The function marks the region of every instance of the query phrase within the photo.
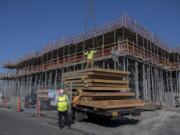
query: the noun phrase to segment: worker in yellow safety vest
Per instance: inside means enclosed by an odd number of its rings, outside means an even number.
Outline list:
[[[87,50],[84,54],[86,57],[87,62],[87,66],[85,67],[89,68],[93,68],[94,66],[94,56],[97,51],[93,49],[91,50],[89,47],[88,52]]]
[[[63,89],[60,89],[59,94],[57,101],[57,107],[59,119],[59,127],[62,129],[65,125],[69,126],[68,119],[68,114],[69,100],[67,95]]]

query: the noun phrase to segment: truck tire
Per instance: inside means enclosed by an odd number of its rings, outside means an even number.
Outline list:
[[[74,112],[74,117],[77,122],[80,122],[84,120],[84,116],[83,112],[77,111]]]

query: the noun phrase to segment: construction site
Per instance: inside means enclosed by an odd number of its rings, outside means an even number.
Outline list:
[[[51,135],[99,135],[133,135],[179,135],[180,131],[179,125],[180,123],[180,46],[176,45],[179,41],[177,37],[179,30],[179,7],[180,3],[175,0],[173,2],[169,0],[163,1],[105,1],[83,0],[75,1],[71,0],[59,1],[46,1],[32,1],[0,2],[0,13],[2,17],[0,20],[1,53],[0,64],[0,135]],[[134,17],[131,17],[125,13],[118,17],[117,16],[125,11]],[[171,44],[166,43],[167,40],[171,40]],[[112,17],[118,18],[111,21]],[[155,32],[159,31],[158,37]],[[95,12],[97,13],[97,23]],[[98,25],[103,23],[108,22],[103,25]],[[142,25],[137,22],[143,22]],[[160,37],[164,37],[165,41]],[[30,51],[36,49],[36,51]]]
[[[138,24],[133,19],[126,15],[125,15],[114,21],[99,27],[96,29],[89,31],[85,34],[64,39],[48,45],[41,50],[27,55],[13,62],[7,62],[2,65],[3,68],[7,69],[7,73],[2,73],[0,77],[0,92],[2,96],[11,98],[16,97],[25,97],[29,96],[33,93],[38,93],[38,91],[59,90],[62,85],[62,79],[61,77],[63,73],[80,71],[86,69],[86,59],[83,53],[90,48],[97,50],[94,60],[94,67],[98,68],[107,69],[120,70],[125,72],[129,72],[128,81],[128,86],[131,92],[135,92],[135,98],[143,100],[147,104],[151,104],[169,108],[173,108],[180,105],[180,50],[171,48],[164,43],[153,34]]]
[[[77,122],[72,124],[72,129],[66,134],[120,134],[132,134],[132,132],[136,134],[168,134],[172,131],[174,133],[178,133],[179,131],[175,123],[179,123],[175,119],[180,117],[179,112],[180,108],[180,48],[172,48],[161,40],[154,34],[139,24],[132,18],[125,14],[116,20],[83,33],[77,36],[62,39],[58,41],[49,44],[40,50],[23,56],[15,61],[7,61],[1,65],[6,71],[0,74],[0,106],[6,113],[0,112],[6,122],[5,117],[10,116],[11,110],[15,110],[18,114],[13,113],[20,119],[30,113],[30,118],[35,117],[47,123],[53,123],[56,127],[58,122],[57,111],[58,97],[61,89],[65,89],[69,98],[68,120]],[[89,63],[86,54],[90,50],[94,50],[93,62]],[[111,122],[105,120],[109,118]],[[21,123],[25,123],[24,119]],[[169,129],[165,127],[173,127]],[[5,125],[3,123],[0,127]]]

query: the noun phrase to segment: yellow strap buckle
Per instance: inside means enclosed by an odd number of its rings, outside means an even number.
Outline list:
[[[118,112],[112,112],[112,116],[118,116]]]

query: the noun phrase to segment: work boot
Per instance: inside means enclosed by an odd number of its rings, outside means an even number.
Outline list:
[[[63,129],[63,125],[61,125],[60,127],[61,131]]]
[[[59,127],[62,131],[63,127],[63,123],[60,123],[59,126]]]
[[[71,124],[72,123],[68,122],[67,127],[70,128],[71,128]]]
[[[62,131],[63,127],[63,126],[61,126],[60,128]]]

